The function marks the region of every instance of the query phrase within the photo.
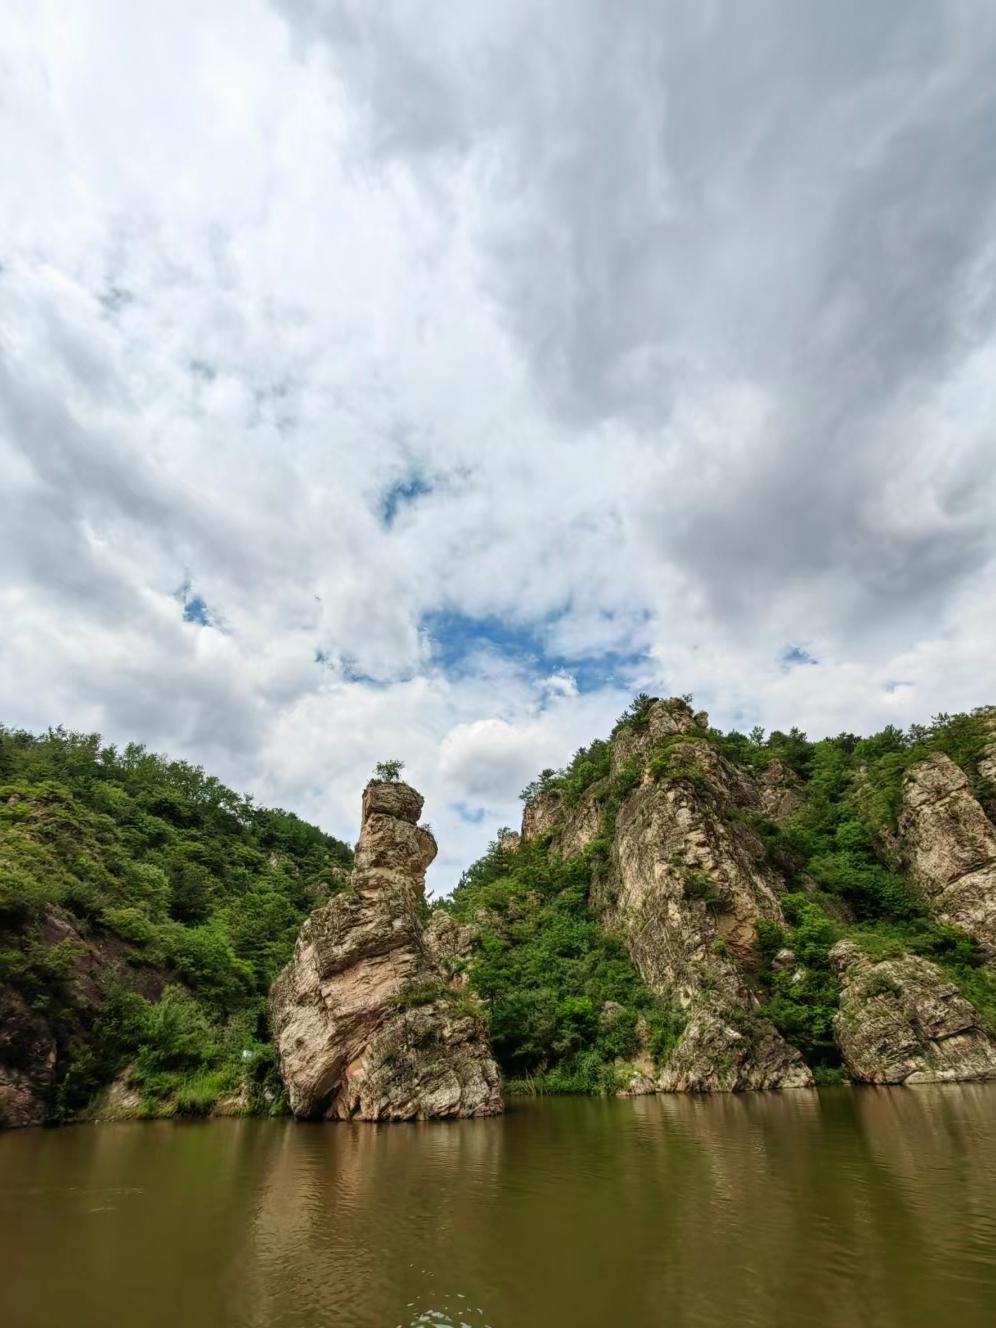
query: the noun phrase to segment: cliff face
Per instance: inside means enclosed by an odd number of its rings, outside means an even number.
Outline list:
[[[873,1083],[910,1084],[996,1078],[996,1044],[982,1027],[978,1011],[958,991],[936,965],[910,953],[875,963],[853,943],[841,940],[830,953],[841,977],[841,1003],[833,1027],[847,1068],[854,1080]]]
[[[903,807],[899,820],[900,842],[909,870],[934,914],[942,921],[961,928],[974,938],[990,960],[996,959],[996,828],[971,792],[968,777],[949,757],[937,751],[909,771],[903,785]],[[985,776],[995,758],[987,751],[980,763],[980,774]]]
[[[458,994],[447,982],[425,943],[419,916],[424,897],[424,872],[437,853],[432,833],[418,826],[423,798],[405,784],[371,783],[364,792],[361,830],[350,887],[313,913],[303,926],[291,961],[271,990],[271,1014],[278,1059],[295,1116],[389,1120],[496,1114],[502,1110],[500,1078],[488,1046],[485,1028],[472,999]]]
[[[643,1055],[629,1090],[709,1091],[806,1086],[814,1079],[792,1037],[832,1070],[836,1056],[854,1080],[889,1084],[991,1078],[994,1070],[994,979],[984,965],[996,962],[996,828],[989,812],[996,795],[996,710],[940,719],[925,744],[923,728],[907,738],[892,729],[866,745],[847,737],[810,745],[799,731],[777,735],[776,755],[741,735],[718,735],[684,701],[647,701],[619,725],[609,744],[582,750],[568,769],[548,782],[524,809],[522,840],[543,841],[555,860],[594,854],[589,904],[608,930],[622,936],[640,976],[654,993],[681,1006],[686,1026],[661,1066]],[[823,775],[818,809],[809,817],[807,774],[814,762]],[[947,743],[974,773],[975,789],[964,769],[938,747]],[[879,944],[892,956],[876,962],[865,954]],[[882,808],[901,803],[898,819],[882,820]],[[985,1012],[960,994],[964,979]],[[792,922],[786,921],[782,900],[790,891]],[[759,935],[771,943],[762,957]]]
[[[778,879],[763,865],[761,844],[738,811],[760,811],[762,794],[752,780],[705,741],[706,715],[695,715],[680,701],[654,701],[638,729],[623,728],[612,741],[611,768],[616,777],[628,771],[633,784],[616,813],[607,875],[592,899],[608,928],[623,935],[638,971],[653,992],[675,998],[689,1016],[683,1035],[657,1082],[658,1088],[677,1091],[718,1091],[809,1086],[814,1081],[802,1058],[757,1011],[757,1002],[744,975],[758,964],[753,940],[758,919],[782,921]],[[555,834],[552,850],[568,857],[581,851],[599,835],[604,786],[588,790]],[[551,791],[525,810],[522,834],[527,839],[552,830],[563,813],[563,800]]]

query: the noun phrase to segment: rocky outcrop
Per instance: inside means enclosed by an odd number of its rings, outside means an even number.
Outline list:
[[[521,831],[521,839],[525,841],[535,840],[553,831],[560,825],[563,814],[563,795],[558,789],[551,789],[539,793],[524,807]]]
[[[688,1092],[731,1091],[811,1087],[813,1082],[812,1074],[798,1053],[787,1045],[770,1023],[750,1011],[743,991],[735,991],[731,997],[709,995],[692,1000],[693,1013],[682,1037],[656,1081],[662,1091]]]
[[[637,778],[616,813],[608,868],[591,899],[608,929],[620,932],[645,983],[659,995],[677,1000],[689,1015],[685,1032],[654,1086],[668,1091],[714,1091],[811,1086],[812,1077],[800,1054],[785,1042],[770,1023],[760,1018],[745,972],[756,966],[755,925],[761,917],[781,922],[777,877],[763,865],[763,848],[750,826],[750,814],[764,814],[762,793],[747,773],[730,764],[706,738],[708,715],[694,714],[683,700],[652,701],[637,722],[621,726],[612,739],[611,768],[614,777]],[[608,786],[594,785],[568,810],[558,790],[549,790],[525,808],[523,839],[552,832],[551,851],[572,857],[602,833],[602,809]],[[780,799],[796,793],[790,771],[772,778],[770,789],[780,786]],[[640,1065],[628,1092],[647,1092],[648,1069]]]
[[[294,1115],[337,1119],[400,1120],[496,1114],[502,1110],[499,1074],[489,1048],[482,1019],[470,995],[454,991],[427,949],[419,917],[424,901],[424,872],[437,853],[432,833],[418,825],[423,800],[415,790],[401,783],[373,782],[364,791],[361,829],[350,886],[312,914],[301,929],[292,960],[271,989],[271,1019],[280,1066]]]
[[[0,1126],[17,1127],[41,1124],[46,1119],[55,1082],[57,1051],[56,1040],[46,1020],[31,1009],[21,994],[11,989],[0,989]]]
[[[967,776],[949,757],[937,751],[908,770],[903,786],[903,805],[899,820],[899,837],[902,853],[911,875],[933,913],[941,921],[962,928],[974,938],[989,960],[996,960],[996,828],[972,793]]]
[[[996,1078],[996,1044],[983,1028],[977,1011],[935,965],[911,954],[874,963],[854,942],[840,941],[829,954],[841,980],[840,1008],[834,1020],[835,1036],[848,1071],[856,1081],[884,1084],[911,1084]]]
[[[467,967],[473,955],[479,932],[474,926],[460,921],[445,909],[437,908],[432,913],[423,935],[424,945],[431,959],[446,979],[460,986],[467,986]]]
[[[808,1086],[813,1080],[798,1051],[788,1045],[770,1024],[754,1013],[755,1001],[743,973],[755,965],[754,935],[759,918],[781,921],[777,879],[762,864],[761,847],[746,821],[729,815],[730,807],[758,808],[757,789],[705,740],[681,742],[669,767],[656,778],[649,771],[624,802],[617,816],[607,891],[606,924],[624,934],[636,966],[653,991],[676,998],[689,1014],[687,1027],[661,1078],[660,1087],[684,1092]]]
[[[612,738],[611,771],[617,773],[632,761],[644,762],[651,750],[675,735],[704,733],[708,728],[708,716],[704,711],[694,715],[687,703],[678,697],[664,700],[653,700],[639,720],[628,723],[617,729]]]
[[[758,774],[757,783],[761,811],[769,820],[779,823],[788,819],[800,810],[805,802],[802,782],[792,769],[780,760],[774,759]]]

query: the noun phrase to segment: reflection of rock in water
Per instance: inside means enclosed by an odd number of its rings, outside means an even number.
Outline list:
[[[247,1275],[235,1292],[236,1322],[258,1328],[294,1322],[338,1325],[460,1323],[460,1309],[474,1308],[466,1321],[498,1325],[687,1324],[899,1328],[935,1322],[961,1278],[971,1275],[972,1252],[995,1209],[987,1183],[996,1159],[992,1088],[830,1090],[809,1094],[645,1097],[628,1101],[588,1099],[516,1104],[504,1120],[388,1127],[258,1127],[270,1140],[249,1241],[236,1266]],[[962,1316],[960,1328],[976,1328],[986,1320]]]
[[[905,1216],[928,1258],[952,1261],[962,1260],[973,1246],[976,1223],[992,1224],[993,1177],[996,1173],[996,1139],[991,1128],[996,1104],[993,1088],[977,1084],[950,1084],[909,1089],[865,1089],[855,1094],[857,1113],[869,1157],[892,1178]],[[942,1159],[952,1183],[939,1186],[929,1184],[930,1159]]]
[[[335,1127],[273,1127],[276,1139],[259,1194],[244,1265],[251,1275],[238,1296],[239,1313],[247,1328],[270,1328],[276,1322],[287,1322],[287,1304],[299,1306],[303,1322],[349,1326],[409,1322],[419,1307],[438,1307],[460,1290],[461,1256],[475,1244],[482,1213],[498,1185],[503,1134],[499,1120],[418,1124],[393,1127],[347,1124]],[[398,1318],[411,1301],[406,1320]]]

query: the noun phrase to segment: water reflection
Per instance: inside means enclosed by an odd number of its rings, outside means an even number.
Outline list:
[[[503,1120],[389,1127],[222,1121],[196,1125],[107,1126],[0,1136],[0,1320],[6,1328],[188,1325],[257,1328],[459,1325],[691,1325],[875,1325],[880,1328],[934,1324],[956,1312],[962,1328],[988,1325],[996,1312],[996,1087],[947,1086],[912,1090],[831,1090],[770,1095],[549,1101],[519,1105]]]

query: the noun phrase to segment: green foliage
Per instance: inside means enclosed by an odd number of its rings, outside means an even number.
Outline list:
[[[685,874],[683,885],[683,893],[687,899],[700,901],[709,909],[713,911],[721,911],[726,905],[726,898],[718,888],[714,879],[709,872],[698,870],[688,870]]]
[[[383,782],[398,782],[405,763],[399,760],[393,759],[377,763],[374,772],[374,779]]]
[[[563,797],[565,806],[568,810],[574,807],[589,788],[608,777],[610,770],[611,747],[608,742],[596,740],[587,747],[580,748],[566,767],[559,771],[548,768],[542,771],[539,777],[524,788],[520,796],[524,802],[529,803],[542,793],[555,789]]]
[[[0,983],[9,984],[52,1021],[59,1048],[58,1114],[73,1114],[127,1063],[134,1063],[150,1097],[184,1111],[234,1072],[228,1041],[237,1025],[244,1044],[258,1047],[265,1042],[264,998],[273,977],[289,956],[302,919],[338,885],[338,870],[352,862],[349,848],[285,811],[258,808],[194,766],[165,760],[134,744],[121,751],[101,744],[99,737],[54,730],[41,737],[0,727]],[[106,987],[97,1020],[83,1009],[72,978],[83,946],[63,939],[67,923],[95,952],[88,981]],[[182,1021],[200,1051],[183,1066],[164,1066],[161,1057],[169,1021]],[[151,1003],[127,988],[161,989],[170,993]],[[177,1076],[201,1076],[187,1096],[179,1092]]]
[[[641,981],[620,938],[604,931],[587,906],[592,863],[585,857],[562,862],[547,853],[546,846],[533,840],[511,850],[496,845],[464,875],[449,904],[458,917],[476,921],[480,934],[479,948],[469,967],[470,983],[489,1011],[492,1045],[514,1091],[577,1092],[609,1091],[619,1076],[613,1062],[636,1055],[647,1038],[655,1055],[666,1056],[676,1040],[680,1017],[665,1003],[657,1001]]]
[[[682,780],[718,812],[749,823],[768,863],[788,887],[782,901],[787,925],[763,918],[757,925],[758,972],[752,974],[765,1014],[804,1055],[821,1083],[840,1082],[841,1072],[831,1030],[840,990],[827,954],[836,940],[849,935],[874,953],[920,952],[940,964],[990,1021],[996,1020],[996,982],[965,935],[931,922],[921,900],[890,855],[889,838],[901,805],[902,781],[908,766],[939,749],[965,768],[978,796],[988,791],[978,776],[978,758],[991,734],[982,713],[935,717],[931,724],[903,731],[891,726],[863,740],[849,733],[812,743],[801,730],[677,734],[657,742],[644,763],[653,780]],[[637,758],[611,776],[611,744],[597,741],[579,750],[564,771],[545,770],[523,793],[525,800],[556,789],[567,812],[588,789],[596,788],[601,816],[599,834],[579,861],[554,863],[541,843],[524,844],[515,855],[495,850],[468,872],[453,898],[455,909],[470,919],[483,908],[482,945],[471,970],[471,980],[490,1008],[496,1051],[513,1081],[527,1091],[600,1091],[637,1044],[649,1036],[656,1058],[665,1060],[684,1028],[684,1016],[645,993],[619,945],[620,971],[608,964],[613,939],[602,935],[586,905],[590,885],[606,877],[619,810],[643,776],[644,762]],[[706,774],[685,756],[689,743],[706,736],[727,759],[759,775],[777,761],[798,777],[805,799],[801,812],[782,825],[724,803]],[[724,906],[722,891],[708,874],[690,871],[684,882],[685,896],[718,911]],[[643,694],[633,700],[612,734],[646,730],[653,699]],[[598,1016],[605,1000],[617,1001],[625,1010],[610,1026]],[[774,963],[782,949],[793,951],[794,962]],[[713,952],[725,953],[726,942],[718,938]]]
[[[832,1066],[839,1064],[839,1056],[833,1038],[832,1021],[839,1005],[839,986],[828,959],[829,950],[839,937],[839,929],[819,906],[804,894],[789,894],[783,898],[783,909],[790,925],[786,930],[769,919],[759,921],[756,928],[762,980],[769,994],[761,1010],[789,1042],[798,1047],[811,1065]],[[775,970],[773,962],[779,950],[789,948],[795,956],[795,962]]]
[[[649,712],[655,698],[650,697],[647,693],[639,693],[633,700],[617,721],[612,731],[612,737],[616,736],[623,730],[641,731],[646,728],[649,720]]]

